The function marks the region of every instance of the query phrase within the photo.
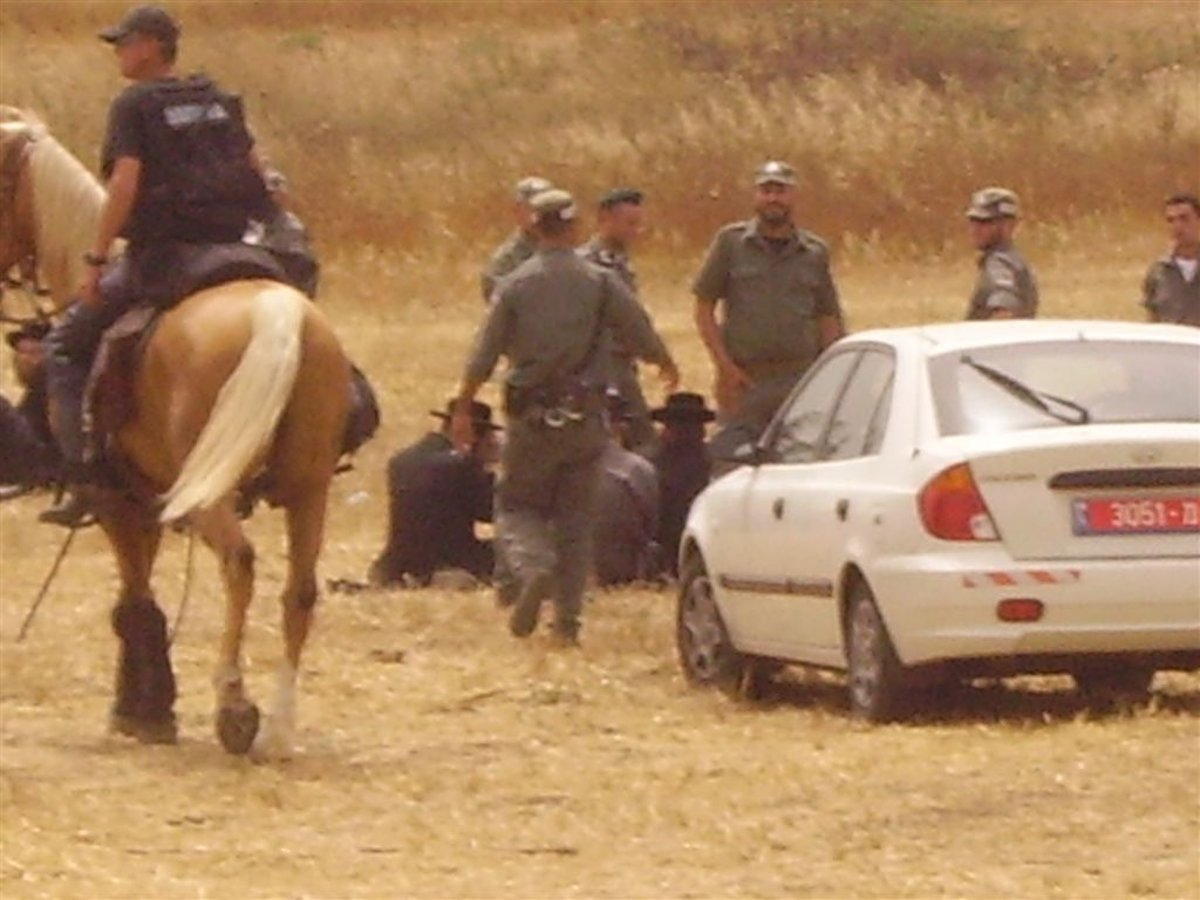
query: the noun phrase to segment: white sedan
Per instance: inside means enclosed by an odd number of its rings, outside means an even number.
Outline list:
[[[709,485],[692,507],[681,548],[677,641],[681,666],[694,684],[747,685],[785,662],[847,671],[852,710],[873,721],[893,719],[910,711],[921,690],[950,679],[1067,671],[1085,693],[1145,693],[1156,670],[1200,668],[1200,329],[1110,322],[1015,321],[954,324],[863,332],[836,343],[807,373],[757,444],[739,449],[740,467]]]

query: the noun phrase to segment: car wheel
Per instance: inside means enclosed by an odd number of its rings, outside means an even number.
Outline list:
[[[1139,668],[1087,668],[1075,670],[1072,674],[1077,690],[1088,702],[1106,704],[1115,701],[1136,703],[1145,701],[1149,698],[1150,690],[1155,674],[1153,669]]]
[[[852,713],[871,722],[892,721],[905,715],[909,710],[908,686],[905,671],[896,654],[891,640],[870,590],[861,580],[851,590],[848,613],[847,639],[848,686]]]
[[[681,667],[689,682],[695,685],[709,687],[715,686],[731,694],[739,694],[747,665],[747,659],[734,648],[714,597],[711,582],[701,560],[693,559],[687,563],[681,575],[678,598],[676,629],[677,650]]]

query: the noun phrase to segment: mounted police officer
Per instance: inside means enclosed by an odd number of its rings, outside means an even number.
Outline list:
[[[1200,224],[1200,198],[1193,194],[1182,193],[1171,196],[1166,202],[1166,219],[1172,244],[1168,253],[1151,266],[1143,282],[1142,303],[1150,321],[1180,324],[1200,327]]]
[[[1007,188],[992,187],[978,191],[972,196],[967,212],[972,243],[980,253],[978,278],[969,302],[966,319],[983,320],[1036,317],[1039,302],[1037,281],[1029,265],[1013,244],[1013,236],[1018,223],[1019,211],[1017,196]]]
[[[611,335],[615,333],[633,355],[656,365],[669,388],[679,380],[677,368],[646,314],[617,277],[582,260],[573,252],[577,242],[577,210],[570,193],[551,189],[532,199],[538,252],[501,282],[466,367],[452,425],[456,444],[464,453],[472,442],[471,404],[503,355],[509,362],[505,400],[508,428],[497,500],[497,536],[503,556],[515,575],[519,587],[509,629],[520,638],[534,631],[543,599],[553,590],[557,613],[554,631],[563,643],[576,643],[583,595],[591,566],[591,521],[601,456],[607,439],[604,417],[604,393],[608,375]]]
[[[534,230],[535,217],[531,205],[532,198],[552,188],[550,182],[538,176],[529,176],[518,181],[515,187],[512,210],[516,225],[515,229],[493,253],[481,276],[482,295],[485,303],[490,303],[499,281],[528,259],[533,256],[537,246]]]
[[[608,192],[599,200],[595,235],[576,251],[589,262],[611,271],[619,278],[634,297],[638,298],[637,276],[630,257],[630,252],[644,230],[644,194],[635,188],[618,188]],[[652,454],[656,444],[656,434],[639,380],[637,363],[618,340],[614,339],[610,386],[616,390],[624,401],[625,430],[629,437],[631,449],[645,456]]]
[[[100,38],[114,47],[120,73],[132,82],[110,106],[101,162],[107,195],[90,251],[85,254],[86,274],[76,302],[49,338],[48,385],[69,484],[94,477],[85,463],[82,398],[92,359],[104,330],[138,301],[162,302],[190,247],[240,242],[251,221],[271,218],[270,200],[238,98],[224,93],[205,77],[178,78],[174,71],[181,28],[167,11],[154,5],[133,8],[117,25],[100,32]],[[70,526],[86,512],[79,495],[73,491],[62,504],[41,514],[41,520]],[[109,256],[118,238],[126,239],[124,254],[112,260]]]
[[[823,349],[843,335],[843,318],[825,243],[815,235],[796,226],[793,220],[796,178],[793,168],[782,161],[769,161],[756,174],[755,217],[720,229],[694,282],[696,326],[716,368],[716,398],[720,423],[729,433],[752,441],[758,437],[786,396]],[[718,305],[723,307],[723,318],[718,321]]]

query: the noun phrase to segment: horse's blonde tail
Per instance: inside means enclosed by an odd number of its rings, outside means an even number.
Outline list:
[[[248,468],[270,443],[280,418],[291,397],[301,359],[301,342],[306,302],[297,291],[279,284],[261,290],[255,298],[251,337],[238,364],[221,389],[200,436],[189,453],[173,486],[165,495],[161,522],[171,522],[199,509],[207,509],[229,494],[246,475]]]

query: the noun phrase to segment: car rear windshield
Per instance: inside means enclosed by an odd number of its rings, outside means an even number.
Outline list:
[[[979,434],[1096,423],[1166,422],[1200,422],[1200,350],[1191,345],[1156,342],[1077,340],[987,347],[945,354],[930,360],[930,373],[940,430],[943,435]]]

